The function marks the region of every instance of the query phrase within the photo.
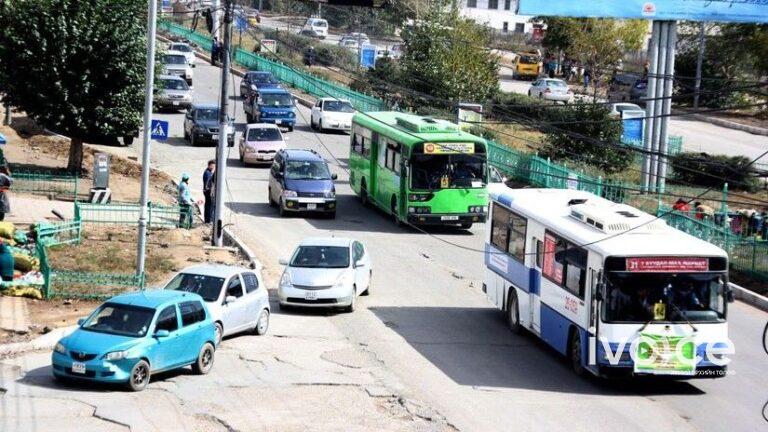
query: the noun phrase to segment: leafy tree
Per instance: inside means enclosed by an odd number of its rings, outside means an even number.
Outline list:
[[[146,43],[146,2],[139,0],[14,0],[0,5],[0,89],[6,96],[11,105],[24,111],[41,126],[71,137],[68,167],[69,171],[79,171],[82,165],[84,140],[134,135],[142,123],[142,116]]]
[[[498,58],[488,50],[490,35],[489,29],[459,15],[456,9],[445,11],[435,8],[422,20],[402,31],[406,51],[401,60],[402,83],[415,90],[455,102],[462,101],[485,101],[498,90]]]
[[[704,153],[683,152],[676,155],[671,158],[672,169],[671,174],[672,179],[685,184],[693,184],[720,189],[726,181],[731,188],[754,192],[759,190],[758,173],[751,163],[751,159],[743,156],[711,155]]]

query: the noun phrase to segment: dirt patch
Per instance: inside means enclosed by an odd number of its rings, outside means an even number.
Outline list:
[[[0,344],[29,341],[58,327],[64,327],[75,325],[78,319],[87,315],[101,303],[93,300],[66,300],[62,299],[54,300],[48,300],[22,299],[25,301],[31,324],[27,333],[17,333],[5,331],[0,331]]]

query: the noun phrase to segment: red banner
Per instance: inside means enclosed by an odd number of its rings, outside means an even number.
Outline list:
[[[708,258],[696,257],[640,257],[636,258],[626,258],[626,271],[631,272],[705,272],[709,270],[708,262]]]

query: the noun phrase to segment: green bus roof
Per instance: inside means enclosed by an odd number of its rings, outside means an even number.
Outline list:
[[[475,135],[460,130],[457,124],[448,121],[412,114],[393,111],[377,112],[355,113],[353,122],[384,135],[402,144],[409,146],[424,142],[471,142],[485,144],[486,140]]]

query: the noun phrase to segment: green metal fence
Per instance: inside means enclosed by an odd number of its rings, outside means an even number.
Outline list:
[[[71,198],[73,202],[77,200],[79,180],[77,175],[55,174],[28,172],[12,169],[12,175],[13,181],[12,190],[18,192],[39,193],[52,194],[64,198]]]
[[[76,218],[72,220],[52,223],[50,222],[40,222],[35,224],[35,230],[37,237],[37,242],[43,244],[48,247],[70,244],[79,244],[81,240],[82,230],[82,221]]]
[[[317,97],[331,97],[349,100],[357,110],[366,112],[386,110],[387,106],[385,102],[377,98],[353,90],[347,87],[321,78],[309,73],[298,71],[287,65],[238,48],[235,52],[234,62],[248,69],[272,72],[277,79],[291,86]],[[161,19],[158,23],[160,29],[168,31],[198,45],[202,50],[211,51],[212,41],[210,37],[194,32],[187,28]]]
[[[105,204],[83,203],[77,202],[75,206],[75,219],[80,220],[84,223],[122,225],[137,225],[141,210],[140,203],[115,203]],[[192,207],[172,206],[159,205],[150,203],[148,209],[148,227],[152,228],[163,227],[173,227],[190,228],[192,221]]]

